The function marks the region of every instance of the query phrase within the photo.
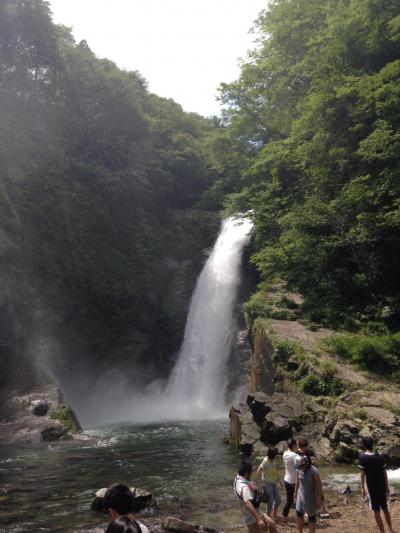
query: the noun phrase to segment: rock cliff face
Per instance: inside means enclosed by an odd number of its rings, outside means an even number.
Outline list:
[[[381,453],[386,454],[389,465],[400,465],[400,390],[398,386],[371,373],[356,371],[343,361],[330,357],[322,351],[320,341],[332,332],[325,330],[312,331],[297,321],[271,319],[265,322],[253,324],[249,337],[252,353],[250,359],[250,385],[246,400],[233,405],[230,411],[230,440],[234,447],[246,456],[265,454],[267,447],[273,445],[284,451],[287,437],[306,437],[321,460],[352,462],[358,459],[361,437],[368,435],[373,437]],[[335,373],[335,384],[345,389],[344,393],[311,395],[300,390],[300,386],[307,382],[308,375],[322,378],[321,372],[328,370]],[[288,353],[293,346],[299,347],[300,356]]]
[[[259,391],[264,391],[268,394],[272,394],[274,390],[274,386],[275,370],[273,362],[274,347],[264,328],[258,328],[250,336],[250,340],[252,347],[252,355],[250,364],[251,380],[250,389],[252,393]]]
[[[127,297],[129,287],[125,287],[113,297],[111,283],[119,284],[118,277],[110,274],[110,291],[91,300],[93,294],[78,283],[73,286],[81,288],[79,296],[66,284],[58,284],[57,289],[46,291],[27,275],[25,281],[11,277],[19,258],[11,257],[9,263],[0,262],[0,419],[8,419],[11,411],[15,411],[14,398],[30,395],[51,385],[50,375],[55,376],[66,397],[72,399],[74,408],[79,414],[91,398],[97,398],[104,388],[104,384],[123,381],[140,389],[156,379],[162,379],[167,375],[182,340],[189,302],[199,273],[218,232],[220,221],[217,213],[192,209],[171,210],[169,218],[154,236],[154,242],[148,242],[154,258],[142,279],[133,276],[128,280],[132,287],[142,287],[142,298]],[[38,428],[44,424],[34,417],[31,422]],[[125,263],[121,263],[121,274],[127,275],[123,270]],[[19,427],[8,425],[9,432]]]
[[[229,415],[231,420],[231,443],[242,453],[247,456],[254,454],[265,454],[267,446],[277,446],[282,453],[286,448],[286,440],[291,437],[305,436],[312,442],[316,455],[324,460],[329,460],[333,458],[333,452],[328,439],[323,436],[326,411],[315,403],[306,395],[293,390],[291,394],[283,393],[275,393],[270,395],[260,392],[249,394],[246,402],[232,407]]]
[[[65,401],[59,388],[53,384],[37,388],[28,394],[15,394],[8,399],[8,412],[0,422],[0,445],[11,445],[34,446],[51,441],[69,438],[79,433],[81,429],[76,415]]]

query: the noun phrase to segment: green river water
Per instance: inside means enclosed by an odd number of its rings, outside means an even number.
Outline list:
[[[154,505],[141,514],[141,520],[153,523],[169,514],[219,529],[231,529],[241,524],[241,517],[234,500],[232,490],[232,481],[238,465],[238,456],[229,446],[223,443],[223,438],[229,429],[229,421],[223,419],[146,425],[120,424],[85,431],[86,440],[58,443],[37,450],[1,448],[0,473],[0,531],[10,533],[53,532],[89,532],[106,525],[106,516],[89,510],[96,489],[107,486],[116,481],[127,481],[129,485],[150,490],[155,500]],[[322,477],[346,483],[356,475],[355,467],[339,468],[333,469],[322,469]]]

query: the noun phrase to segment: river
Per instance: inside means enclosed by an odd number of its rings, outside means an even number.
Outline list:
[[[241,519],[235,511],[226,524],[227,518],[223,512],[215,513],[232,507],[232,480],[238,461],[237,455],[222,440],[229,427],[227,420],[210,420],[174,423],[140,425],[122,424],[84,431],[89,440],[81,442],[72,441],[34,450],[30,449],[2,449],[0,467],[1,482],[0,503],[0,528],[10,533],[38,531],[48,532],[69,531],[87,531],[106,522],[101,514],[91,512],[89,508],[96,489],[107,486],[116,481],[127,481],[130,485],[150,490],[157,503],[148,513],[149,518],[171,514],[177,514],[211,523],[219,528]]]
[[[55,532],[89,532],[106,525],[105,515],[89,511],[95,490],[117,481],[127,481],[130,485],[149,490],[153,494],[154,504],[141,515],[143,521],[153,524],[169,514],[219,529],[232,529],[241,524],[241,517],[233,498],[232,482],[239,460],[238,455],[222,441],[229,430],[229,421],[226,419],[139,425],[127,423],[84,431],[85,441],[70,441],[36,449],[1,449],[0,472],[1,479],[0,500],[0,531],[10,533]],[[344,486],[358,482],[358,472],[354,466],[338,466],[320,468],[327,494],[338,485]]]

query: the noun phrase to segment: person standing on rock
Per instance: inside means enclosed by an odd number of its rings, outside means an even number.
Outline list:
[[[361,443],[362,450],[359,460],[359,467],[361,470],[361,494],[364,499],[366,497],[365,482],[366,480],[369,496],[369,503],[370,507],[374,512],[375,520],[380,532],[384,533],[385,529],[380,512],[381,508],[390,532],[394,533],[392,526],[391,517],[387,503],[387,497],[390,493],[385,461],[383,457],[377,453],[373,451],[374,443],[372,437],[363,437]]]
[[[298,454],[295,460],[295,465],[297,472],[297,477],[294,496],[296,500],[296,510],[297,532],[303,533],[304,518],[305,512],[308,516],[309,533],[314,533],[316,530],[316,522],[317,510],[321,507],[322,501],[322,483],[317,469],[312,465],[311,458]]]
[[[295,449],[297,444],[295,439],[292,438],[287,441],[287,450],[283,454],[283,459],[285,470],[284,482],[286,493],[286,503],[284,507],[283,512],[282,524],[285,525],[287,524],[287,518],[294,501],[294,494],[296,481],[297,477],[297,473],[295,465],[295,460],[297,456]]]
[[[249,533],[260,533],[264,531],[268,531],[271,533],[277,533],[277,529],[273,520],[266,514],[260,514],[258,510],[260,502],[257,496],[255,484],[251,480],[252,471],[253,469],[251,464],[245,463],[242,464],[234,481],[234,493],[237,501],[244,516],[244,521]]]
[[[257,470],[257,475],[259,483],[260,492],[265,494],[267,498],[267,512],[275,521],[277,517],[277,513],[281,500],[278,483],[281,475],[279,471],[275,460],[278,453],[277,449],[274,446],[267,449],[267,456],[265,456]]]

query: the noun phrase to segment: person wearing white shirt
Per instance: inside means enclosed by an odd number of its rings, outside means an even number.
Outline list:
[[[277,533],[277,529],[275,524],[267,514],[260,514],[258,510],[259,502],[255,503],[255,484],[251,480],[252,468],[251,464],[246,463],[242,464],[234,481],[234,493],[237,501],[244,516],[244,521],[249,533],[259,533],[267,531],[271,533]]]
[[[283,459],[285,470],[284,482],[286,493],[286,503],[282,513],[283,517],[281,522],[283,525],[287,524],[287,518],[289,514],[290,509],[294,502],[294,494],[296,481],[297,477],[297,473],[295,465],[295,460],[297,455],[295,451],[297,443],[295,439],[292,438],[287,441],[287,450],[283,454]]]

